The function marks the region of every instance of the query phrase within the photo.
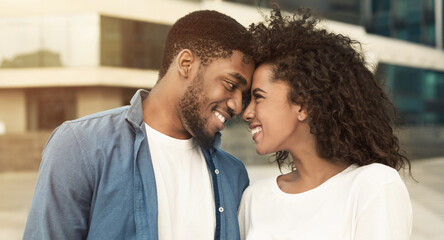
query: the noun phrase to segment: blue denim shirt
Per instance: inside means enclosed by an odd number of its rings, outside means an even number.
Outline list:
[[[50,137],[44,149],[37,182],[24,234],[25,239],[158,239],[158,210],[155,178],[143,120],[142,102],[149,92],[140,89],[131,100],[131,105],[95,114],[75,120],[66,122],[57,128]],[[237,212],[242,193],[249,183],[247,172],[241,161],[223,151],[218,147],[220,143],[220,132],[214,148],[207,150],[202,149],[212,178],[216,211],[216,224],[215,239],[223,239],[230,240],[239,239]]]

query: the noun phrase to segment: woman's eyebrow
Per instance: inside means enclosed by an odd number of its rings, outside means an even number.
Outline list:
[[[255,88],[252,92],[254,94],[258,93],[256,92],[260,92],[267,93],[265,91],[259,88]]]

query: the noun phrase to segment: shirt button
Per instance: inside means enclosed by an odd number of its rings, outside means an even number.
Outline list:
[[[215,169],[215,173],[218,174],[219,174],[219,170],[217,169]]]
[[[224,208],[223,207],[219,207],[219,209],[218,209],[221,214],[224,210]]]

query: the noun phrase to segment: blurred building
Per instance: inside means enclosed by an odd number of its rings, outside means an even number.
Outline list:
[[[16,16],[0,19],[0,116],[6,133],[52,130],[66,120],[81,117],[95,112],[128,104],[136,88],[151,88],[157,80],[157,70],[160,66],[164,40],[169,29],[169,24],[136,20],[125,17],[109,16],[101,12],[89,13],[78,13],[48,14],[33,16]]]
[[[45,139],[52,130],[66,120],[77,118],[96,112],[127,104],[137,88],[151,89],[157,80],[157,71],[160,66],[164,40],[171,25],[179,18],[192,11],[202,9],[214,9],[230,15],[246,26],[262,19],[258,7],[269,7],[271,1],[251,0],[209,0],[205,1],[141,0],[90,1],[82,0],[0,0],[0,169],[6,164],[26,158],[21,155],[27,152],[38,152],[31,155],[38,160],[44,140],[33,146],[34,139]],[[442,0],[414,1],[388,0],[384,1],[330,0],[279,0],[280,5],[286,10],[293,11],[301,5],[311,7],[327,19],[323,25],[333,31],[343,33],[364,43],[364,51],[373,68],[385,78],[391,89],[391,96],[398,107],[406,130],[400,133],[409,153],[414,157],[430,154],[444,154],[442,147],[444,140],[444,130],[440,129],[444,122],[444,58],[442,32]],[[253,162],[257,157],[253,150],[245,152],[245,143],[250,139],[248,131],[241,124],[233,122],[223,135],[230,141],[223,141],[224,147],[248,163]],[[20,140],[26,147],[18,148]],[[422,139],[420,144],[414,143],[416,139]],[[26,167],[28,163],[19,163]]]
[[[366,31],[366,37],[361,40],[364,44],[371,43],[368,37],[373,35],[388,37],[387,41],[397,39],[414,43],[418,46],[430,46],[428,54],[419,49],[413,50],[415,45],[411,45],[414,59],[407,59],[408,62],[399,62],[396,56],[390,57],[376,56],[377,70],[386,81],[390,88],[392,97],[399,110],[402,121],[398,124],[409,125],[444,125],[444,62],[442,58],[435,64],[422,64],[421,61],[429,61],[430,54],[437,54],[442,55],[444,41],[443,36],[443,18],[444,12],[441,0],[425,0],[421,1],[413,0],[289,0],[278,0],[279,6],[288,11],[294,11],[301,6],[306,6],[314,9],[316,13],[327,19],[359,26]],[[252,5],[258,4],[263,7],[270,7],[273,1],[259,0],[228,0],[232,2],[237,2]],[[407,50],[407,45],[403,46],[398,45],[391,54],[395,55]],[[368,48],[374,54],[379,49]]]

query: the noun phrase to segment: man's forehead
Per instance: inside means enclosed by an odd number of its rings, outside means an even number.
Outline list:
[[[246,88],[250,88],[251,82],[255,67],[253,59],[247,55],[246,55],[239,51],[234,50],[232,54],[225,58],[221,58],[215,59],[205,66],[206,70],[213,73],[218,73],[236,80],[239,84],[246,87]]]
[[[248,55],[243,54],[242,57],[242,62],[245,64],[249,64],[253,61],[252,57],[246,56]]]

